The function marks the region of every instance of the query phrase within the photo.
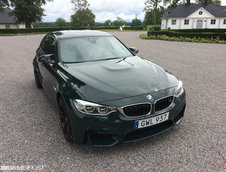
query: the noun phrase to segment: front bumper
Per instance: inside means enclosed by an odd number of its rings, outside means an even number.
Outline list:
[[[175,98],[171,106],[167,108],[160,112],[150,114],[146,116],[133,118],[128,118],[118,111],[102,117],[98,116],[92,116],[81,113],[74,107],[72,100],[69,100],[71,105],[68,110],[72,128],[73,138],[75,143],[91,145],[97,147],[105,147],[112,146],[120,142],[131,142],[140,140],[154,136],[163,132],[173,127],[174,125],[179,123],[183,117],[186,105],[186,92],[184,92],[179,98]],[[169,112],[169,118],[167,121],[148,127],[140,129],[135,129],[134,126],[135,121],[152,117],[156,116],[168,112]],[[134,99],[139,99],[138,97]]]

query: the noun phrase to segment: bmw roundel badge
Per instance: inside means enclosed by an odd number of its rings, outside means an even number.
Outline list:
[[[150,100],[154,99],[153,98],[151,95],[147,95],[147,98]]]

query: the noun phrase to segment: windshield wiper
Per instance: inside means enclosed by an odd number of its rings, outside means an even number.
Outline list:
[[[79,63],[88,62],[86,61],[78,61],[76,62],[63,62],[63,64],[68,64]]]
[[[89,62],[98,61],[109,60],[122,58],[120,57],[116,57],[112,58],[102,59],[90,60],[84,61],[70,62],[62,62],[66,64],[79,63]]]
[[[119,59],[121,57],[112,57],[114,58],[110,58],[97,60],[98,61],[104,60],[108,60]]]
[[[125,59],[133,56],[124,56],[126,57],[121,57],[122,59],[116,63],[120,63],[120,62],[125,60]]]

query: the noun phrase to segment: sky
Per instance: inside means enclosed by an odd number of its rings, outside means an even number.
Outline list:
[[[90,2],[90,7],[89,7],[95,15],[96,16],[95,21],[98,22],[103,22],[109,19],[113,21],[117,18],[117,16],[122,18],[127,21],[131,21],[137,14],[137,18],[142,20],[142,22],[144,18],[144,14],[143,10],[145,5],[144,4],[145,0],[88,0],[89,4]],[[70,0],[53,0],[53,2],[48,2],[44,7],[44,12],[46,16],[43,17],[42,21],[47,22],[55,22],[57,18],[61,17],[65,19],[66,21],[70,21],[70,16],[74,13],[73,9],[73,5]],[[222,4],[226,6],[226,0],[221,0]],[[192,3],[195,0],[191,0]]]

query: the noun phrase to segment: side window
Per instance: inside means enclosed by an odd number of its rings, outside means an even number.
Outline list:
[[[216,24],[216,19],[211,19],[211,24]]]
[[[10,25],[5,25],[6,27],[6,29],[10,29]]]
[[[172,24],[171,22],[172,25],[176,25],[176,20],[172,20]]]
[[[55,54],[55,48],[56,42],[55,37],[51,36],[53,35],[49,35],[45,37],[42,41],[40,45],[40,46],[42,50],[43,54]]]
[[[184,25],[189,25],[189,20],[184,20]]]

